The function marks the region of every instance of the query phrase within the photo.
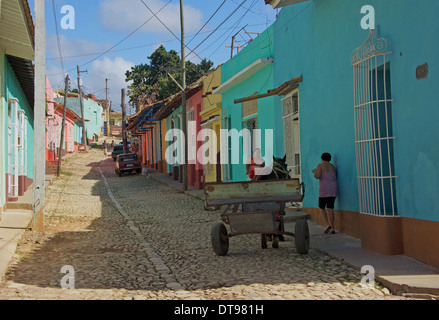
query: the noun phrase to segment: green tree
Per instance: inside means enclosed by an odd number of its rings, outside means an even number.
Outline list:
[[[149,58],[150,63],[136,65],[126,72],[126,82],[132,81],[132,84],[129,85],[127,94],[130,99],[130,103],[135,104],[138,97],[144,94],[158,101],[168,97],[180,91],[180,89],[167,73],[168,73],[177,81],[181,84],[181,60],[176,51],[174,50],[167,51],[162,44]],[[186,79],[187,85],[196,81],[201,77],[209,72],[213,65],[212,61],[204,59],[198,65],[190,61],[186,61],[186,70],[187,74]]]

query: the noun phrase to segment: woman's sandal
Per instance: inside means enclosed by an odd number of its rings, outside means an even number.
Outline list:
[[[332,228],[333,227],[329,226],[325,229],[324,234],[328,234]]]

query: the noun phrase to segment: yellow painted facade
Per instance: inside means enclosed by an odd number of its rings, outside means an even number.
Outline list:
[[[204,80],[203,87],[203,108],[200,114],[202,118],[202,129],[211,129],[215,131],[217,138],[217,144],[216,149],[217,153],[220,152],[220,140],[221,118],[221,110],[222,102],[221,95],[216,94],[212,94],[213,89],[221,85],[221,65],[208,74]],[[204,166],[204,170],[205,182],[217,182],[217,167],[221,172],[221,165],[218,163],[217,165],[213,164],[208,164]],[[222,179],[222,172],[221,174],[221,181]]]
[[[120,112],[111,112],[111,120],[110,120],[112,125],[121,126],[122,124],[122,113]]]

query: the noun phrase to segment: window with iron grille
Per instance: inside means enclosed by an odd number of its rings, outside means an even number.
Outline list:
[[[358,191],[360,213],[381,216],[397,216],[396,197],[396,177],[394,167],[394,159],[393,146],[394,140],[392,122],[392,106],[390,74],[390,65],[386,57],[391,53],[387,51],[387,41],[376,37],[375,30],[372,29],[369,37],[366,42],[352,53],[351,60],[353,66],[355,126],[355,133]]]
[[[290,176],[296,178],[300,178],[300,137],[299,114],[299,95],[298,90],[295,90],[282,99],[284,134],[284,145],[287,167],[290,172]]]

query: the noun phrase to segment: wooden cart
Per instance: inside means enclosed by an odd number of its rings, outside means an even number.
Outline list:
[[[309,250],[309,231],[306,219],[301,219],[296,222],[294,233],[286,232],[283,227],[283,220],[285,204],[291,202],[302,202],[304,195],[304,185],[299,183],[299,179],[290,179],[286,180],[254,181],[244,182],[222,183],[206,183],[204,187],[205,201],[205,207],[216,207],[227,206],[221,215],[222,223],[218,223],[212,228],[211,235],[212,246],[215,253],[219,256],[223,256],[227,255],[229,247],[229,238],[240,235],[247,234],[278,235],[286,235],[295,237],[296,251],[300,254],[307,254]],[[226,225],[229,226],[230,231],[227,230]]]

